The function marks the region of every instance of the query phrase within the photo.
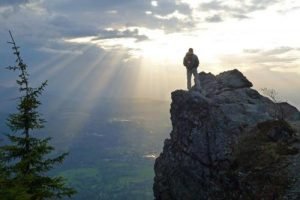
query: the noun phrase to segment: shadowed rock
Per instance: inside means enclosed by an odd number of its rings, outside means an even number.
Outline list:
[[[252,127],[261,122],[273,119],[274,103],[268,98],[261,95],[255,90],[251,89],[252,83],[241,73],[237,69],[224,72],[216,76],[210,73],[201,72],[199,75],[205,96],[196,91],[189,91],[179,90],[172,92],[171,115],[172,126],[173,128],[170,134],[170,139],[165,140],[163,151],[156,160],[155,165],[155,179],[153,189],[156,200],[200,200],[209,199],[209,194],[213,188],[210,188],[210,177],[214,176],[216,169],[228,166],[231,157],[233,145],[237,143],[241,135]],[[299,120],[299,110],[293,110],[292,114],[287,116],[287,120]],[[269,133],[277,139],[279,133]],[[290,105],[284,107],[291,109]]]

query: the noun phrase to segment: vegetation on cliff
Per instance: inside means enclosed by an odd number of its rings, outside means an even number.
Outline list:
[[[233,155],[231,166],[225,174],[229,181],[226,185],[231,186],[229,190],[225,191],[226,199],[282,199],[285,195],[287,189],[293,184],[295,180],[290,178],[288,172],[288,167],[291,163],[289,161],[289,157],[298,154],[298,149],[292,146],[297,141],[295,130],[290,126],[288,122],[281,120],[270,120],[258,124],[254,129],[244,135],[240,141],[234,146]]]

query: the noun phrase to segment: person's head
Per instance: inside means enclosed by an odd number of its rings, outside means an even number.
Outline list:
[[[189,54],[193,54],[193,48],[189,48],[188,52]]]

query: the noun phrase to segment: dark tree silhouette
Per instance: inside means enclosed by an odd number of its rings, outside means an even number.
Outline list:
[[[74,189],[67,187],[62,177],[50,177],[47,173],[57,164],[61,163],[67,155],[67,152],[53,158],[49,155],[55,148],[49,145],[50,138],[41,139],[33,135],[32,131],[40,129],[44,127],[45,120],[41,116],[38,109],[41,104],[39,98],[47,85],[47,81],[43,82],[39,87],[35,88],[30,86],[29,77],[27,70],[27,66],[23,61],[20,54],[19,48],[16,44],[10,30],[11,42],[13,53],[16,57],[16,62],[15,66],[6,67],[10,70],[20,72],[16,81],[19,87],[19,91],[21,95],[18,99],[18,103],[17,108],[18,112],[10,115],[7,120],[7,124],[12,132],[11,134],[6,134],[9,140],[9,144],[0,147],[0,197],[6,199],[23,199],[37,200],[58,198],[59,199],[65,196],[71,197],[75,193]]]

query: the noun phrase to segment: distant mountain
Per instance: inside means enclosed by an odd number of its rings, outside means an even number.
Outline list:
[[[147,99],[134,99],[102,98],[94,99],[93,104],[84,101],[80,98],[50,93],[46,90],[41,99],[42,103],[41,112],[46,121],[45,128],[34,133],[43,137],[52,137],[51,141],[57,151],[60,152],[68,151],[69,155],[63,164],[50,173],[62,175],[68,179],[68,184],[72,185],[78,192],[72,199],[76,200],[87,199],[116,200],[126,200],[139,199],[152,200],[153,196],[152,187],[154,174],[153,169],[154,159],[162,149],[163,141],[171,127],[169,117],[169,102]],[[9,130],[5,124],[5,120],[10,113],[14,112],[16,105],[16,101],[12,100],[18,92],[17,88],[8,88],[4,87],[0,89],[0,94],[2,101],[0,105],[1,134]]]
[[[70,100],[68,104],[64,104],[56,110],[45,111],[50,108],[44,108],[45,117],[47,121],[44,131],[44,135],[53,137],[52,141],[57,150],[62,151],[69,151],[70,153],[63,164],[53,172],[67,177],[71,186],[76,188],[78,192],[72,199],[76,200],[87,199],[115,200],[138,199],[152,200],[153,196],[152,187],[154,174],[153,170],[154,158],[157,157],[162,148],[163,141],[171,127],[169,117],[169,102],[165,102],[145,99],[98,99],[96,104],[92,106],[92,109],[85,109],[84,102],[74,100]]]

